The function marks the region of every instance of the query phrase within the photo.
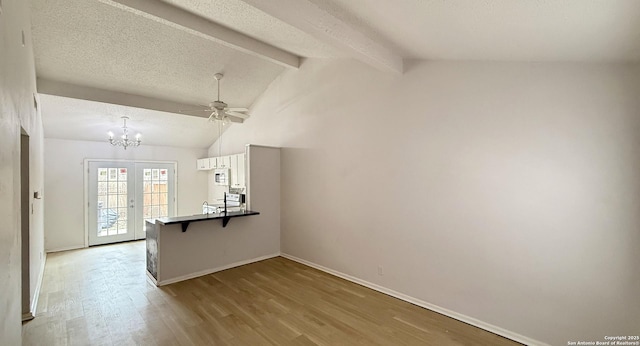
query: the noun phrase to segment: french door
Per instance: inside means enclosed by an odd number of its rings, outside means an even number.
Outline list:
[[[146,237],[145,230],[145,221],[149,219],[155,219],[163,217],[175,216],[175,173],[173,164],[159,163],[136,163],[136,200],[141,207],[136,209],[136,219],[135,228],[136,239],[142,239]]]
[[[148,219],[155,219],[160,217],[175,216],[175,165],[170,163],[122,162],[96,161],[88,161],[88,228],[88,242],[90,246],[145,238],[144,222]]]

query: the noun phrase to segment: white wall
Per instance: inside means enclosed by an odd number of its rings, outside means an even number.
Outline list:
[[[31,196],[34,190],[42,190],[42,124],[40,116],[33,105],[33,95],[36,91],[34,62],[28,2],[17,0],[3,0],[0,18],[0,221],[0,308],[0,345],[21,345],[21,271],[20,228],[21,222],[30,222],[30,261],[31,295],[33,296],[40,271],[44,264],[41,255],[43,251],[43,232],[42,201],[30,199],[33,204],[33,212],[28,220],[21,220],[20,205],[20,135],[22,127],[30,137],[30,174]],[[21,44],[24,30],[25,44]]]
[[[602,340],[605,335],[636,335],[640,324],[640,310],[637,305],[640,288],[640,178],[640,67],[636,65],[613,65],[410,62],[403,76],[380,73],[354,61],[306,60],[299,71],[287,71],[277,79],[254,105],[251,118],[242,125],[233,125],[222,137],[226,153],[239,152],[246,143],[282,146],[282,248],[283,252],[478,320],[534,340],[559,345],[571,340]],[[377,275],[378,265],[384,266],[384,276]]]
[[[178,161],[177,196],[177,215],[190,215],[201,212],[203,202],[207,197],[207,173],[196,170],[196,159],[206,157],[207,149],[198,149],[152,146],[144,145],[126,151],[119,147],[114,147],[106,142],[79,141],[45,138],[45,186],[48,194],[45,217],[45,247],[47,251],[57,251],[85,246],[84,209],[84,179],[83,168],[85,159],[100,159],[154,161]]]

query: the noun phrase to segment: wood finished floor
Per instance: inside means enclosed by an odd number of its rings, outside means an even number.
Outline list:
[[[133,242],[52,254],[48,256],[36,318],[23,325],[23,345],[520,345],[504,338],[281,257],[275,258],[158,288],[146,279],[144,242]]]

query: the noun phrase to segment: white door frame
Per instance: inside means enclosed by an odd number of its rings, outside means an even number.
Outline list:
[[[177,198],[179,189],[178,179],[179,175],[178,168],[178,161],[163,161],[141,160],[106,159],[84,159],[83,169],[84,185],[84,240],[85,242],[84,247],[89,248],[89,210],[88,206],[89,202],[89,162],[119,162],[136,164],[134,163],[150,163],[173,164],[174,169],[175,189],[175,197],[173,203],[173,207],[177,214]]]

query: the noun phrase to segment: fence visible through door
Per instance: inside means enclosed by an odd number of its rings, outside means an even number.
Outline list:
[[[175,164],[167,163],[126,162],[88,161],[88,201],[87,205],[88,227],[88,242],[90,246],[145,238],[144,224],[145,220],[175,215]]]

